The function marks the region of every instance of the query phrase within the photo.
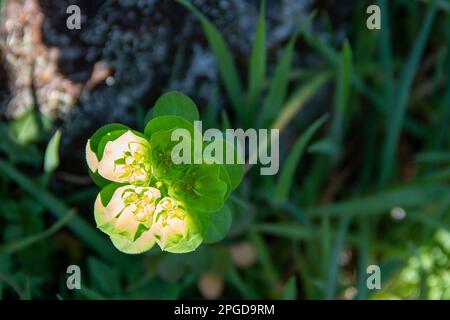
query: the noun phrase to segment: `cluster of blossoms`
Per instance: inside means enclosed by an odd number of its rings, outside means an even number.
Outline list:
[[[191,121],[198,120],[198,112],[191,99],[179,93],[173,92],[160,97],[153,110],[153,117],[148,121],[143,134],[120,124],[110,124],[98,129],[88,141],[86,147],[86,158],[91,178],[102,188],[95,202],[94,214],[97,226],[100,230],[109,235],[116,248],[125,253],[140,253],[151,249],[155,243],[164,251],[182,253],[195,250],[204,240],[210,226],[210,215],[221,211],[231,191],[238,186],[242,178],[242,165],[226,165],[217,163],[187,164],[172,160],[172,152],[176,142],[171,140],[172,131],[182,127],[192,134],[194,129]]]

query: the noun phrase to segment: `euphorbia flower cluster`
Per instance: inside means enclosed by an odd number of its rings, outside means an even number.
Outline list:
[[[171,132],[180,127],[192,133],[194,129],[192,123],[198,116],[198,112],[191,99],[179,93],[173,92],[160,97],[153,110],[153,117],[147,124],[143,133],[135,131],[121,124],[110,124],[98,129],[86,143],[86,158],[91,177],[102,188],[95,202],[94,214],[97,226],[100,230],[109,235],[114,245],[121,251],[127,253],[140,253],[151,249],[155,243],[164,251],[179,253],[193,251],[203,242],[210,223],[210,214],[219,212],[230,193],[242,180],[242,165],[204,164],[180,164],[172,159],[172,150],[176,143],[171,140]]]

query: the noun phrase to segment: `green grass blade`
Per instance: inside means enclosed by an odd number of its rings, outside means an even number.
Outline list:
[[[391,117],[392,121],[390,121],[384,147],[380,177],[380,184],[383,185],[389,181],[393,171],[395,157],[395,153],[405,117],[408,102],[411,91],[414,78],[424,51],[437,9],[436,2],[435,0],[430,8],[429,8],[414,46],[410,54],[406,63],[403,68],[401,78],[400,78],[394,106]]]
[[[0,252],[4,252],[8,254],[12,254],[19,251],[24,249],[29,246],[52,235],[58,231],[66,225],[74,215],[74,211],[69,211],[66,215],[62,216],[58,221],[51,226],[51,227],[44,231],[19,240],[12,243],[7,244],[0,246]]]
[[[327,118],[327,115],[324,115],[312,124],[308,128],[299,138],[292,148],[288,157],[285,162],[280,175],[276,183],[275,190],[275,197],[276,201],[282,202],[287,200],[289,194],[289,190],[291,190],[292,184],[294,180],[295,171],[298,166],[306,146],[309,142],[313,136],[318,130],[325,122]]]
[[[324,56],[327,61],[333,64],[337,63],[339,59],[339,54],[328,44],[321,40],[318,36],[314,34],[311,27],[312,21],[314,19],[315,13],[314,13],[309,16],[307,20],[302,23],[301,26],[300,31],[306,43],[322,55]]]
[[[289,122],[294,116],[305,104],[325,83],[330,77],[330,74],[326,71],[315,76],[307,83],[303,85],[297,90],[283,107],[281,112],[271,127],[276,128],[281,130],[285,128]]]
[[[382,12],[381,17],[381,21],[382,27],[380,31],[380,62],[384,77],[383,76],[384,90],[384,97],[389,106],[391,106],[393,101],[394,91],[393,61],[392,55],[391,40],[390,25],[388,0],[380,0],[379,3],[380,11]]]
[[[269,86],[268,93],[263,105],[263,108],[260,115],[259,122],[260,126],[264,126],[271,122],[279,111],[286,96],[289,80],[289,73],[291,66],[294,49],[298,35],[298,31],[291,39],[283,51],[282,55],[275,68],[274,74]]]
[[[308,209],[307,213],[313,216],[319,217],[324,216],[333,216],[351,214],[357,216],[380,214],[386,213],[394,207],[410,208],[432,203],[441,197],[446,192],[446,187],[439,185],[429,185],[419,186],[410,185],[390,190],[381,192],[364,197],[360,197],[331,204]]]
[[[259,232],[265,234],[278,237],[281,237],[294,240],[302,240],[309,239],[314,236],[309,229],[299,224],[293,223],[259,223],[254,226],[254,230]]]
[[[336,160],[339,155],[341,145],[344,132],[345,122],[349,101],[352,82],[353,69],[352,56],[352,51],[349,43],[346,41],[343,46],[342,52],[338,66],[336,89],[334,100],[334,114],[331,131],[332,139],[335,145],[337,151]]]
[[[335,241],[335,244],[329,262],[329,268],[327,284],[326,289],[326,299],[334,299],[336,294],[337,281],[339,270],[340,254],[344,246],[347,233],[351,217],[350,215],[347,215],[341,219]]]
[[[273,286],[277,283],[278,275],[269,252],[268,247],[264,240],[256,230],[250,230],[250,239],[254,246],[256,251],[264,273],[270,285]]]
[[[293,276],[289,278],[288,282],[287,282],[283,291],[282,298],[284,300],[295,300],[297,295],[297,290],[296,285],[295,276]]]
[[[240,80],[229,48],[220,32],[217,29],[208,19],[205,15],[204,15],[187,0],[176,0],[189,10],[199,19],[209,44],[216,58],[218,65],[221,77],[228,95],[229,96],[236,113],[240,119],[243,119],[245,112],[249,112],[244,107],[244,98],[241,81]]]
[[[259,295],[250,287],[249,287],[239,274],[235,267],[231,267],[228,272],[227,275],[227,279],[230,283],[232,285],[236,288],[244,299],[260,299]]]
[[[250,110],[247,114],[247,123],[252,118],[259,101],[262,87],[265,76],[267,59],[266,41],[265,20],[265,0],[261,0],[261,4],[259,18],[254,42],[250,59],[250,62],[248,78],[248,97]]]
[[[44,163],[44,170],[47,174],[52,172],[58,167],[59,163],[59,147],[61,139],[61,131],[59,130],[58,129],[50,140],[48,144],[45,152]]]
[[[369,219],[360,219],[359,224],[359,228],[358,232],[359,237],[358,250],[358,262],[357,285],[357,300],[366,300],[368,297],[368,291],[366,282],[367,276],[366,270],[368,265],[369,245],[369,235],[371,231],[369,227]]]

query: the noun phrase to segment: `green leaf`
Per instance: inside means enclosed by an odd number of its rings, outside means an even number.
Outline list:
[[[283,291],[282,298],[284,300],[295,300],[297,295],[297,290],[296,285],[295,276],[291,276],[285,286],[285,287]]]
[[[47,174],[52,172],[58,167],[59,163],[59,148],[61,137],[61,131],[57,130],[51,139],[48,144],[45,152],[44,165],[44,170]]]
[[[121,289],[119,274],[118,270],[115,269],[114,266],[108,265],[97,259],[92,257],[89,257],[87,262],[91,283],[100,291],[104,294],[110,297],[113,297],[119,293]]]
[[[99,161],[102,159],[106,145],[109,142],[117,139],[128,131],[129,130],[119,130],[115,131],[109,132],[102,137],[98,145],[97,154],[96,152]]]
[[[301,32],[306,43],[326,58],[330,62],[333,64],[337,62],[338,58],[338,55],[332,47],[324,41],[320,37],[313,33],[312,28],[312,22],[316,14],[316,12],[311,13],[306,20],[301,23]]]
[[[171,136],[174,129],[172,130],[167,130],[159,131],[153,134],[150,141],[151,159],[153,166],[153,173],[157,179],[165,179],[165,180],[173,178],[181,170],[186,167],[187,164],[193,163],[194,155],[194,147],[192,141],[189,136],[185,136],[182,138],[184,142],[174,141],[171,140]],[[188,163],[175,164],[172,154],[173,148],[180,143],[186,143],[187,147],[186,149],[190,149],[190,155]],[[183,157],[188,157],[184,153]],[[184,150],[183,153],[188,151]]]
[[[333,156],[338,153],[336,144],[329,138],[323,138],[314,143],[308,148],[308,152],[311,153],[315,153],[329,156]]]
[[[169,115],[178,116],[183,118],[192,123],[195,121],[199,120],[199,115],[198,110],[194,102],[187,96],[179,92],[173,91],[164,94],[157,100],[154,106],[152,116],[155,118],[160,116]]]
[[[419,33],[415,41],[414,45],[402,70],[402,73],[398,85],[397,93],[395,98],[395,102],[389,117],[390,118],[384,146],[381,171],[380,172],[380,184],[384,184],[389,181],[393,170],[398,142],[403,125],[414,78],[418,68],[425,49],[437,9],[437,1],[433,1],[427,12]]]
[[[30,110],[20,117],[12,122],[10,125],[11,135],[19,145],[25,145],[36,141],[40,138],[41,130],[39,122],[38,114],[32,110]]]
[[[313,235],[310,229],[296,223],[259,223],[254,226],[254,230],[264,234],[270,235],[276,237],[282,237],[288,239],[299,240],[310,239]]]
[[[286,160],[279,178],[276,184],[275,189],[275,199],[280,202],[286,201],[293,182],[294,181],[295,171],[298,166],[305,148],[313,136],[321,126],[325,123],[328,116],[324,115],[313,123],[300,137],[295,144],[291,150],[290,154]]]
[[[274,75],[270,83],[267,96],[264,102],[262,111],[260,115],[259,122],[262,126],[264,126],[271,122],[280,109],[286,95],[289,81],[288,75],[290,70],[294,49],[298,34],[298,32],[296,32],[289,42],[284,50],[280,59],[276,65]]]
[[[98,146],[100,142],[101,139],[108,133],[119,130],[126,130],[130,129],[126,126],[122,124],[116,123],[112,123],[101,127],[97,130],[95,132],[91,137],[89,140],[91,150],[95,153],[97,153]]]
[[[281,110],[280,114],[274,122],[271,128],[277,128],[281,130],[285,128],[288,123],[293,119],[296,114],[314,94],[316,94],[319,90],[329,78],[330,76],[329,72],[323,72],[318,74],[312,78],[306,83],[301,85],[300,87],[284,105]]]
[[[169,130],[179,128],[187,129],[193,137],[194,128],[193,124],[189,123],[186,119],[178,116],[168,115],[166,116],[161,116],[151,119],[147,124],[145,128],[144,133],[147,138],[151,138],[153,134],[159,131],[164,130]]]
[[[443,195],[446,190],[445,186],[435,185],[425,185],[423,186],[409,185],[377,193],[363,197],[359,197],[334,203],[329,205],[314,207],[307,210],[307,214],[313,216],[362,215],[383,214],[395,207],[410,208],[415,207],[436,201],[439,197]]]
[[[242,155],[237,145],[237,141],[231,141],[224,139],[218,139],[205,144],[204,151],[207,145],[215,144],[219,149],[221,146],[223,153],[221,159],[218,154],[214,154],[213,157],[216,161],[216,163],[220,163],[223,167],[228,175],[229,175],[231,190],[233,190],[237,188],[241,182],[244,176],[244,165],[243,167],[244,160]],[[234,163],[227,163],[227,157],[232,157]]]
[[[221,180],[219,175],[220,165],[212,165],[203,164],[199,165],[190,165],[186,170],[179,173],[179,174],[174,180],[169,188],[169,195],[174,198],[185,203],[188,207],[197,211],[206,212],[215,211],[219,209],[223,206],[227,189],[227,184]]]
[[[232,216],[231,211],[228,206],[224,205],[220,210],[213,212],[209,213],[209,223],[207,231],[203,241],[206,243],[212,243],[217,242],[221,240],[225,237],[229,230],[231,226],[232,220]]]
[[[331,133],[333,141],[337,148],[338,153],[336,153],[336,157],[339,157],[340,148],[345,129],[345,119],[347,112],[349,102],[353,71],[352,54],[351,48],[347,40],[343,46],[343,47],[339,63],[337,66],[338,69],[336,83],[336,91],[334,99],[334,115],[331,128]]]
[[[351,215],[346,215],[341,219],[335,240],[334,245],[333,251],[331,253],[328,275],[326,290],[326,299],[333,299],[335,298],[339,268],[340,255],[344,246],[351,219]]]
[[[246,110],[243,108],[244,104],[242,85],[237,72],[230,50],[223,37],[214,25],[196,8],[188,1],[184,0],[176,0],[192,12],[200,21],[210,47],[216,57],[221,77],[228,95],[235,109],[236,114],[242,119]]]
[[[247,114],[248,115],[247,120],[251,119],[258,103],[261,92],[263,82],[265,77],[267,57],[265,27],[265,0],[261,1],[259,18],[256,33],[251,55],[250,60],[249,72],[248,77],[249,81],[248,86],[248,94],[250,110]]]
[[[99,192],[102,204],[106,207],[110,201],[116,190],[120,187],[126,185],[124,184],[114,183],[110,183]]]
[[[106,186],[112,182],[104,178],[96,172],[95,173],[88,169],[88,171],[89,175],[94,182],[98,187],[102,188]]]
[[[74,211],[69,211],[50,227],[46,230],[41,232],[16,241],[12,243],[8,243],[4,245],[0,246],[0,252],[5,252],[8,254],[12,254],[24,249],[36,243],[49,237],[58,231],[66,225],[74,215]]]

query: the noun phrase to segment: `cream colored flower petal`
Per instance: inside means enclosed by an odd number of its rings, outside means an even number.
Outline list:
[[[98,159],[96,155],[92,150],[90,146],[90,138],[87,142],[85,150],[86,156],[86,160],[89,168],[92,172],[96,172],[99,163]]]
[[[134,134],[132,131],[129,130],[115,140],[106,143],[103,155],[98,165],[98,173],[105,178],[111,181],[122,183],[128,181],[128,177],[124,176],[123,165],[117,165],[115,160],[124,159],[125,152],[136,152],[136,150],[142,150],[144,153],[148,151],[149,145],[147,140]]]
[[[127,208],[125,208],[125,209],[120,215],[117,220],[115,224],[115,232],[123,236],[130,240],[134,240],[134,237],[138,229],[140,222],[136,220],[133,213],[131,209]]]
[[[130,241],[123,237],[115,235],[111,237],[112,242],[116,248],[122,252],[129,254],[138,254],[150,250],[154,246],[155,242],[152,232],[148,231],[142,233],[140,237],[135,241]]]
[[[94,214],[96,223],[98,228],[104,232],[110,235],[114,233],[115,229],[116,218],[120,212],[124,210],[125,206],[122,196],[123,192],[130,187],[133,188],[132,186],[123,186],[116,189],[113,195],[108,203],[106,207],[102,204],[100,193],[97,197],[94,208]]]
[[[96,199],[94,207],[94,210],[95,220],[98,228],[106,224],[115,218],[114,210],[110,210],[102,204],[101,198],[100,194],[99,194]]]

